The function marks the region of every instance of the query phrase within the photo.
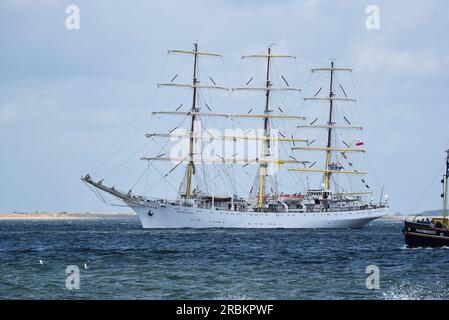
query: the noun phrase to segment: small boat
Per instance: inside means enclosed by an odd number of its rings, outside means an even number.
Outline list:
[[[411,220],[406,220],[403,231],[405,238],[405,243],[407,247],[438,247],[449,246],[449,222],[447,218],[447,202],[448,188],[449,166],[449,150],[446,150],[446,171],[441,181],[444,191],[442,195],[443,201],[443,218],[432,218],[432,219],[416,216]]]

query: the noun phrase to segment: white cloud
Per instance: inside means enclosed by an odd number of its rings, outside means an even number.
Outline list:
[[[30,120],[36,120],[36,118],[49,117],[53,115],[56,110],[54,100],[46,98],[46,97],[42,95],[40,96],[34,96],[26,98],[22,100],[17,101],[9,102],[0,107],[0,123],[5,124],[16,124],[26,122]]]
[[[377,72],[382,69],[388,72],[406,74],[433,75],[441,71],[444,64],[444,59],[438,57],[430,51],[425,49],[406,50],[387,48],[371,43],[370,44],[356,45],[351,50],[353,55],[354,67],[360,71]]]
[[[319,0],[307,0],[306,2],[306,6],[311,7],[318,7],[319,5]]]
[[[449,58],[448,42],[444,41],[448,27],[447,3],[440,0],[426,2],[412,1],[405,6],[393,1],[380,1],[381,15],[381,29],[374,32],[365,29],[365,3],[341,0],[263,1],[256,3],[246,1],[137,1],[132,5],[122,2],[77,0],[81,9],[81,30],[73,33],[64,28],[65,2],[53,0],[44,0],[38,3],[28,0],[1,0],[0,37],[3,41],[0,82],[0,121],[4,168],[3,174],[10,174],[16,181],[25,180],[30,188],[39,189],[42,185],[41,173],[55,176],[54,184],[47,184],[45,192],[53,196],[43,201],[42,194],[33,193],[28,201],[21,201],[22,186],[9,187],[3,190],[2,209],[16,208],[20,201],[26,209],[34,201],[47,208],[80,209],[79,202],[85,200],[88,209],[98,208],[98,202],[82,189],[74,198],[72,190],[78,190],[78,174],[84,173],[89,159],[99,156],[101,144],[107,144],[128,127],[139,106],[160,107],[149,99],[155,83],[163,79],[172,61],[164,62],[166,49],[189,48],[194,40],[199,40],[202,49],[223,53],[225,57],[224,78],[228,79],[227,85],[235,85],[240,77],[248,80],[240,54],[264,52],[268,43],[276,42],[275,52],[286,52],[297,56],[299,78],[298,86],[308,89],[309,67],[327,63],[329,57],[335,57],[340,65],[355,65],[356,96],[359,100],[370,141],[370,153],[377,169],[390,190],[397,206],[406,206],[411,196],[403,191],[398,177],[410,175],[404,163],[417,168],[427,162],[431,149],[438,154],[442,148],[448,115],[446,106]],[[130,130],[158,131],[153,122],[150,127],[143,115],[138,125],[130,125]],[[410,182],[410,190],[419,190],[420,176]],[[20,159],[42,159],[41,163],[21,164]],[[145,141],[137,135],[129,149]],[[418,170],[424,177],[430,173],[425,170]],[[183,96],[173,94],[173,98],[182,100]],[[131,153],[119,152],[125,157],[131,157]],[[421,152],[412,152],[418,144]],[[47,157],[57,153],[58,157]]]

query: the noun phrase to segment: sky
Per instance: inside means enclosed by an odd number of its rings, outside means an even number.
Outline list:
[[[238,67],[240,54],[263,51],[272,42],[277,50],[294,54],[303,73],[310,67],[327,65],[332,58],[340,65],[353,67],[360,117],[364,130],[365,143],[375,178],[390,197],[391,212],[412,213],[441,207],[441,186],[439,182],[442,172],[445,148],[449,148],[447,125],[449,118],[449,43],[446,38],[449,27],[449,2],[442,0],[419,1],[305,0],[256,1],[216,0],[153,0],[142,1],[68,0],[2,0],[0,4],[0,212],[21,211],[110,211],[115,209],[105,205],[78,179],[94,167],[101,165],[101,159],[113,149],[116,138],[136,119],[143,120],[145,112],[152,111],[156,85],[166,73],[167,49],[191,49],[193,42],[198,41],[203,49],[224,54],[226,67],[231,77]],[[80,10],[80,30],[66,29],[67,5],[77,5]],[[375,4],[380,10],[379,29],[368,29],[366,7]],[[132,141],[142,139],[141,135],[132,137]]]

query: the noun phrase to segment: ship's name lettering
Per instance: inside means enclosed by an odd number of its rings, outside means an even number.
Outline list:
[[[431,234],[436,234],[436,232],[432,230],[418,229],[415,230],[420,233]]]

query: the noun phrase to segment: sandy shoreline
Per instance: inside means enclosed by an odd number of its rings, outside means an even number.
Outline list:
[[[396,222],[402,222],[407,219],[410,220],[414,220],[412,219],[416,216],[417,220],[424,219],[422,218],[427,219],[427,218],[430,220],[434,218],[442,218],[442,216],[437,216],[414,215],[411,215],[407,216],[386,216],[379,219],[377,221]]]
[[[5,213],[0,213],[0,220],[56,220],[87,219],[116,219],[133,218],[137,218],[137,215],[133,213],[109,213],[87,212],[83,213],[65,212],[38,212],[34,213],[20,212],[7,212]],[[385,216],[377,221],[402,221],[406,219],[406,216]]]
[[[137,218],[137,215],[132,213],[107,213],[87,212],[83,213],[63,212],[38,212],[34,213],[18,212],[6,213],[0,213],[0,220],[75,220],[104,219],[116,219],[133,218]]]
[[[98,212],[84,212],[80,213],[74,212],[37,212],[33,213],[23,212],[6,212],[4,213],[0,213],[0,220],[79,220],[102,219],[137,219],[137,215],[134,213]],[[390,216],[386,216],[379,219],[376,221],[393,222],[401,222],[412,216],[401,216],[394,215]],[[424,216],[430,219],[434,216]]]

